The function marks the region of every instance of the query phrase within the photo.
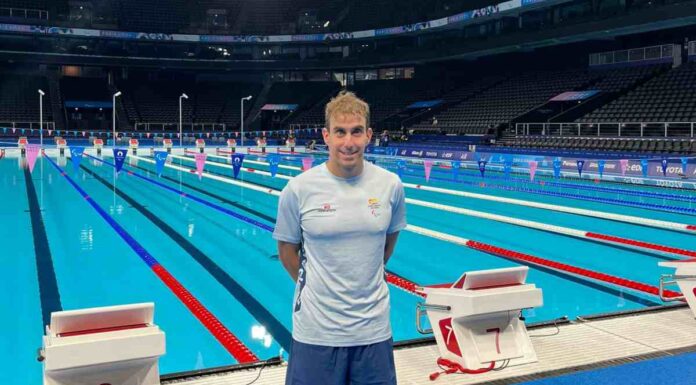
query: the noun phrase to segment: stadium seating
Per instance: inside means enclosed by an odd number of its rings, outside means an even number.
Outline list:
[[[47,94],[44,97],[43,113],[44,121],[52,121],[52,115],[48,85],[46,78],[38,76],[20,76],[8,74],[0,75],[0,119],[3,122],[39,122],[39,98],[38,89],[42,89]]]
[[[696,80],[696,63],[688,63],[670,70],[650,80],[641,86],[612,102],[578,120],[580,122],[689,122],[696,121],[696,88],[692,87]]]

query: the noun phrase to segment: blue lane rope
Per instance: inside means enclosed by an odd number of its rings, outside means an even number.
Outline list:
[[[654,198],[661,198],[678,201],[689,202],[696,202],[696,196],[683,196],[664,193],[649,192],[617,188],[595,186],[591,186],[583,184],[576,184],[543,180],[546,186],[567,188],[601,192],[613,193],[643,197]],[[515,177],[508,178],[501,176],[493,176],[488,175],[483,179],[502,180],[511,180],[532,185],[542,185],[538,182],[532,182],[525,178]],[[461,176],[468,177],[481,177],[470,170],[466,170],[464,173],[460,173]],[[439,172],[445,172],[447,171],[437,170]]]
[[[592,197],[575,194],[565,193],[550,192],[527,188],[507,186],[498,185],[494,185],[486,183],[486,187],[494,188],[506,191],[523,192],[533,194],[574,199],[590,201],[615,205],[627,206],[646,209],[650,209],[667,212],[682,214],[687,214],[691,215],[696,214],[696,209],[673,206],[625,201],[617,199]],[[437,180],[450,183],[455,183],[479,187],[481,182],[454,181],[450,179],[431,177],[430,180]],[[407,168],[407,172],[412,173],[417,172]],[[416,177],[423,178],[421,175]]]
[[[203,199],[191,194],[189,194],[166,185],[162,183],[134,172],[128,172],[132,175],[143,180],[172,192],[176,193],[181,196],[192,200],[225,213],[231,216],[258,227],[273,233],[274,228],[268,225],[251,218],[239,214],[233,211]],[[112,163],[88,154],[83,155],[104,163],[113,167],[116,166]]]

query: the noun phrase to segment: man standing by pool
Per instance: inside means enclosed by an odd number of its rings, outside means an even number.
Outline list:
[[[396,385],[390,318],[389,292],[385,277],[385,265],[394,250],[399,231],[406,227],[404,190],[398,176],[363,160],[364,152],[373,134],[369,124],[369,106],[351,92],[342,92],[327,104],[325,112],[326,127],[321,131],[330,155],[326,162],[292,179],[282,191],[274,237],[278,242],[279,257],[296,284],[293,308],[293,342],[285,385],[344,385],[353,384]]]

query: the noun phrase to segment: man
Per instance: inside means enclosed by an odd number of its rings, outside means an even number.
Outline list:
[[[389,294],[385,278],[385,265],[394,250],[399,231],[406,227],[404,190],[398,176],[363,160],[364,151],[373,134],[369,124],[369,106],[352,93],[343,92],[328,103],[325,112],[326,127],[321,131],[329,152],[329,160],[303,173],[289,182],[281,194],[274,237],[278,241],[279,257],[292,278],[297,282],[293,310],[293,342],[285,385],[346,385],[350,384],[393,385],[396,381],[393,357]]]

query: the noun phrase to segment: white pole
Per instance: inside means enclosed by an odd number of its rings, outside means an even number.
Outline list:
[[[116,145],[116,97],[120,96],[122,94],[120,90],[113,95],[112,106],[112,122],[113,146],[115,149]]]
[[[187,94],[183,93],[182,94],[179,98],[179,130],[180,148],[183,148],[183,132],[182,113],[182,100],[184,99],[188,99],[188,98]]]
[[[40,146],[42,150],[43,148],[43,105],[42,100],[45,93],[40,89],[39,88],[38,92],[40,96],[40,129],[39,127],[40,135]]]
[[[241,120],[240,124],[241,138],[241,145],[243,148],[244,144],[244,101],[247,100],[247,101],[252,99],[251,95],[248,96],[243,98],[241,98],[240,102]]]
[[[244,145],[244,111],[243,106],[244,102],[244,98],[241,98],[240,102],[241,120],[240,118],[241,143],[242,148]]]

